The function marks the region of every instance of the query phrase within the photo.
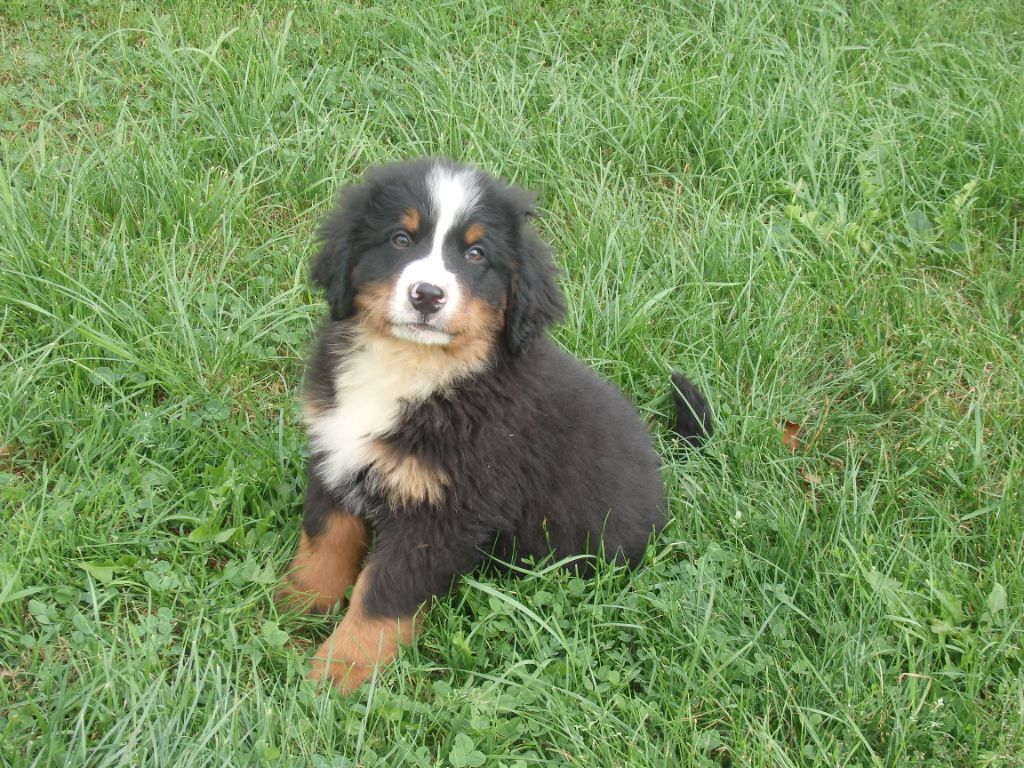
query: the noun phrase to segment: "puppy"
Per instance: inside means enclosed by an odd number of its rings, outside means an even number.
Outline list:
[[[414,638],[425,607],[490,555],[509,563],[529,557],[593,555],[636,565],[651,535],[663,527],[666,503],[656,455],[646,428],[622,395],[552,343],[544,332],[565,311],[550,253],[530,226],[531,201],[527,195],[473,168],[443,160],[424,160],[373,169],[361,184],[347,189],[320,231],[322,245],[313,262],[312,278],[324,291],[330,309],[312,346],[303,401],[310,451],[301,539],[278,600],[286,607],[324,612],[351,593],[345,617],[314,655],[311,679],[328,679],[342,692],[352,691]],[[695,446],[711,433],[707,405],[692,383],[675,373],[676,432]]]

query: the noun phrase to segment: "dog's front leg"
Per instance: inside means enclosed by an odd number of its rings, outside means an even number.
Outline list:
[[[310,471],[304,503],[303,527],[298,548],[285,576],[284,584],[275,596],[275,601],[284,610],[303,610],[315,613],[325,613],[335,605],[344,601],[345,593],[356,581],[369,541],[368,526],[364,521],[334,504],[315,472]]]
[[[419,627],[422,611],[407,615],[391,616],[377,615],[367,607],[367,594],[373,589],[374,567],[370,564],[360,575],[353,590],[349,607],[343,619],[332,634],[319,648],[313,658],[313,667],[308,676],[311,680],[329,679],[339,692],[347,694],[355,690],[372,675],[375,667],[392,661],[397,654],[400,646],[411,644]]]
[[[422,617],[433,599],[447,593],[461,574],[468,572],[484,558],[482,543],[488,536],[486,529],[456,530],[442,526],[422,525],[422,520],[397,518],[388,527],[379,529],[378,541],[355,585],[347,613],[332,635],[320,647],[314,656],[310,679],[330,679],[341,693],[350,693],[370,677],[375,667],[389,662],[395,658],[401,645],[410,644],[418,631]]]

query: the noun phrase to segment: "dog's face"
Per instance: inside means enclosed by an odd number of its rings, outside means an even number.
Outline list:
[[[529,226],[530,204],[528,196],[474,169],[442,160],[426,160],[383,167],[369,173],[361,185],[344,190],[337,208],[321,229],[322,246],[313,263],[313,280],[325,290],[334,321],[354,319],[367,331],[402,342],[454,352],[470,347],[481,352],[502,342],[510,354],[519,355],[545,327],[562,315],[563,306],[549,252]]]

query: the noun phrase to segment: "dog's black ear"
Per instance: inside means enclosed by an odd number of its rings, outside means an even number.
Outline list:
[[[347,187],[339,196],[336,206],[318,229],[320,248],[312,262],[311,277],[313,283],[322,288],[329,306],[332,320],[339,321],[350,317],[353,312],[352,270],[355,262],[354,247],[357,224],[362,218],[369,195],[366,185]]]
[[[519,240],[520,248],[518,269],[513,275],[509,295],[506,317],[505,340],[509,351],[516,356],[525,351],[536,337],[544,332],[549,325],[561,319],[565,310],[564,301],[556,280],[557,273],[550,250],[541,240],[529,224],[528,220],[533,214],[531,209],[521,213]]]

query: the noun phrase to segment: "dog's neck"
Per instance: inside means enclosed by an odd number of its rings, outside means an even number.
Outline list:
[[[345,338],[338,340],[343,346],[334,375],[334,401],[332,407],[307,410],[305,416],[313,453],[324,456],[319,466],[322,477],[330,485],[337,485],[361,470],[373,461],[372,442],[394,430],[405,407],[419,403],[436,394],[450,391],[457,384],[485,368],[490,363],[487,358],[454,354],[442,346],[417,344],[357,328],[346,330]]]

